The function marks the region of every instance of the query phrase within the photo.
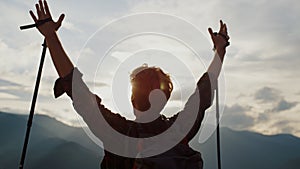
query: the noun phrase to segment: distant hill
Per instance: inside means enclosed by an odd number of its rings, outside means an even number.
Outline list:
[[[35,115],[32,127],[24,169],[91,169],[98,168],[103,155],[102,149],[92,142],[82,129],[68,126],[50,117],[42,115]],[[11,114],[9,113],[0,113],[0,132],[1,136],[0,143],[0,169],[17,169],[19,162],[26,130],[27,126],[27,120],[28,116]]]
[[[222,165],[222,169],[300,169],[300,139],[294,136],[287,134],[283,134],[268,136],[252,132],[246,131],[235,131],[228,128],[221,128],[221,149]],[[200,145],[195,139],[191,143],[192,147],[193,147],[201,152],[203,156],[205,169],[217,169],[216,148],[216,137],[215,132],[205,143]],[[197,135],[195,138],[199,138]]]
[[[31,133],[25,166],[24,169],[99,169],[99,165],[103,155],[103,150],[92,142],[82,129],[68,126],[52,118],[42,115],[35,115]],[[226,128],[221,129],[222,169],[300,169],[300,139],[291,135],[285,134],[271,136],[267,136],[256,133],[245,131],[236,131]],[[0,143],[0,169],[14,169],[18,168],[18,164],[20,159],[28,116],[0,112],[0,132],[1,136]],[[204,169],[216,169],[216,149],[215,134],[203,144],[199,144],[196,139],[190,143],[193,148],[201,151],[204,162]]]

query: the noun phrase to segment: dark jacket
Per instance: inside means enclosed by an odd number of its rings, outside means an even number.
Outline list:
[[[188,116],[192,107],[196,107],[197,109],[196,119],[183,139],[167,151],[151,157],[141,158],[132,158],[120,156],[110,152],[111,151],[104,150],[105,154],[101,164],[101,169],[130,169],[137,168],[141,169],[152,168],[172,168],[180,166],[186,166],[183,168],[202,168],[203,164],[202,163],[201,154],[190,148],[188,144],[191,139],[196,135],[200,128],[204,115],[205,110],[210,107],[213,99],[213,91],[215,87],[215,78],[207,73],[204,73],[203,75],[197,83],[197,88],[187,102],[183,110],[176,114],[172,117],[168,118],[162,115],[152,122],[146,123],[138,123],[128,120],[120,115],[112,112],[101,104],[101,98],[89,91],[82,79],[82,74],[75,67],[72,72],[68,75],[66,77],[57,79],[55,83],[54,90],[55,97],[58,97],[64,93],[66,93],[73,101],[73,105],[75,109],[83,118],[93,133],[103,142],[104,148],[106,148],[108,144],[114,144],[111,142],[115,142],[116,146],[126,147],[126,141],[122,140],[114,140],[106,139],[103,123],[97,121],[99,114],[93,112],[92,107],[97,106],[105,120],[113,129],[122,134],[130,137],[141,138],[146,138],[158,135],[168,130],[177,119],[179,115]],[[199,97],[197,103],[192,103],[195,97]],[[139,148],[137,148],[137,154],[140,152]]]

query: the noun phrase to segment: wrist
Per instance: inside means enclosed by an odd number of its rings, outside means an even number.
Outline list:
[[[219,52],[224,53],[226,52],[226,47],[216,47],[216,49],[215,50]]]
[[[226,47],[222,47],[220,48],[216,48],[216,53],[217,51],[219,58],[220,56],[221,61],[223,61],[226,51]]]
[[[56,36],[57,36],[56,33],[56,31],[50,31],[52,32],[48,32],[44,34],[44,36],[46,39],[50,39]]]

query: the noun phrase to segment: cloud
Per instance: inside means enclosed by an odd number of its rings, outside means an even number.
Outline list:
[[[67,29],[71,31],[82,33],[82,30],[81,30],[74,25],[73,23],[66,21],[64,21],[63,25],[64,23],[63,28]]]
[[[248,112],[251,110],[251,107],[247,106],[242,106],[238,104],[235,104],[231,106],[225,106],[223,115],[221,119],[221,125],[226,126],[231,128],[240,130],[249,128],[250,127],[254,125],[255,119],[252,117],[246,114]]]
[[[279,112],[287,110],[289,110],[294,107],[299,103],[297,102],[289,102],[284,99],[281,99],[275,106],[272,110],[274,112]]]
[[[109,87],[110,85],[106,83],[102,82],[98,82],[86,81],[85,84],[86,82],[87,86],[101,87]]]
[[[5,86],[20,86],[20,84],[17,84],[17,83],[2,79],[0,79],[0,87]]]
[[[26,102],[32,98],[33,93],[32,89],[26,88],[28,89],[24,89],[24,87],[19,87],[15,88],[11,87],[12,88],[0,89],[0,93],[2,93],[2,98],[0,96],[0,99],[11,99],[13,100],[24,101]],[[49,101],[47,100],[52,99],[53,96],[48,94],[48,92],[45,96],[45,93],[41,92],[40,92],[38,97],[40,101]],[[13,96],[11,97],[7,98],[9,97],[7,96]]]
[[[225,110],[231,113],[232,114],[237,114],[245,112],[251,109],[249,108],[251,107],[242,107],[242,106],[238,104],[235,104],[231,106],[227,106],[226,105]]]
[[[1,71],[5,73],[10,72],[12,72],[20,74],[26,72],[30,72],[31,74],[34,70],[35,72],[36,67],[31,65],[36,65],[38,62],[40,54],[39,51],[41,48],[39,44],[35,42],[31,42],[19,47],[20,48],[16,48],[9,44],[9,42],[0,38],[0,58],[3,62],[0,62]]]
[[[296,128],[292,127],[293,123],[292,125],[293,122],[286,120],[280,120],[282,121],[278,121],[274,123],[271,127],[271,128],[275,128],[279,130],[281,134],[282,133],[292,133],[295,129]]]
[[[256,118],[256,122],[265,122],[269,120],[270,118],[270,114],[266,114],[268,113],[266,112],[262,113],[259,113],[258,117]]]
[[[280,98],[281,98],[279,91],[273,88],[268,87],[264,87],[260,89],[255,92],[254,97],[257,100],[265,102],[275,101],[279,99]]]
[[[4,99],[8,100],[6,99],[17,99],[19,98],[15,95],[10,94],[6,93],[0,92],[0,100]]]
[[[263,87],[255,92],[254,95],[254,99],[260,101],[264,103],[272,103],[273,107],[274,108],[268,109],[266,109],[265,113],[281,112],[282,111],[289,110],[296,106],[298,103],[299,102],[294,102],[288,101],[281,95],[281,91],[278,90],[274,88],[268,87]],[[264,119],[266,118],[262,117],[260,117]]]

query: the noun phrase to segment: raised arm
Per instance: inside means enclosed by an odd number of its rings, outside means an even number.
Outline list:
[[[222,66],[222,65],[226,51],[226,47],[229,46],[229,41],[228,43],[229,38],[226,24],[221,21],[223,20],[220,20],[220,28],[218,34],[217,32],[213,32],[213,31],[210,27],[208,30],[211,36],[212,41],[213,41],[215,53],[214,57],[207,71],[209,74],[210,75],[217,79],[220,73]]]
[[[195,136],[200,128],[205,112],[211,105],[213,100],[214,92],[216,86],[216,82],[221,70],[224,58],[226,52],[226,48],[229,44],[228,39],[229,41],[229,36],[228,36],[226,24],[220,21],[220,29],[218,33],[214,33],[210,27],[208,30],[214,45],[215,54],[213,59],[206,73],[204,73],[197,83],[197,88],[193,94],[190,97],[185,105],[184,109],[181,112],[174,116],[174,121],[178,115],[183,113],[189,120],[184,122],[183,127],[185,126],[192,125],[192,127],[189,131],[184,140],[189,141]],[[196,120],[192,119],[194,118],[193,114],[197,109],[197,115]]]
[[[84,120],[91,130],[98,138],[105,139],[103,135],[105,135],[105,129],[102,116],[112,126],[116,127],[119,132],[125,129],[127,123],[126,119],[117,114],[113,113],[101,104],[101,99],[90,91],[82,79],[82,75],[79,70],[75,68],[68,56],[64,50],[62,45],[56,33],[56,32],[60,27],[64,18],[64,14],[61,14],[58,21],[54,22],[52,19],[49,8],[46,1],[39,0],[39,3],[35,5],[37,13],[38,19],[32,11],[30,11],[30,14],[35,23],[48,18],[51,18],[51,21],[45,23],[39,26],[38,27],[39,32],[45,37],[47,45],[50,51],[51,57],[57,71],[60,77],[55,81],[54,91],[55,97],[58,97],[64,93],[67,93],[73,101],[73,106],[79,115],[80,114]]]
[[[52,21],[47,22],[39,26],[38,25],[38,29],[43,36],[44,36],[51,55],[52,60],[58,73],[60,77],[64,77],[70,73],[73,69],[74,67],[71,61],[68,56],[64,50],[56,32],[60,27],[64,18],[64,14],[61,14],[57,22],[53,22],[51,14],[49,8],[46,1],[43,1],[39,0],[39,3],[35,5],[38,18],[35,15],[31,10],[30,14],[35,23],[45,19],[51,18]]]

